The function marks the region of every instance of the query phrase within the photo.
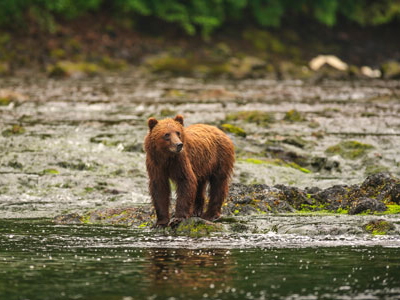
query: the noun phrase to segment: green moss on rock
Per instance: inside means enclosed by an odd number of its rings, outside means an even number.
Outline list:
[[[59,61],[55,65],[51,65],[46,69],[50,77],[54,77],[58,78],[67,77],[77,73],[82,73],[87,75],[92,76],[96,75],[101,72],[101,67],[93,63],[83,62],[76,63],[68,61]]]
[[[254,158],[247,158],[243,160],[244,162],[258,165],[265,164],[273,165],[277,166],[288,167],[293,168],[300,171],[304,173],[311,173],[311,171],[305,168],[304,168],[293,162],[287,163],[280,159],[275,159],[271,160],[269,159],[265,160]]]
[[[176,111],[168,109],[162,109],[160,112],[160,116],[163,117],[170,117],[175,115],[176,113]]]
[[[243,129],[237,126],[230,124],[224,123],[226,124],[222,124],[221,127],[223,130],[223,131],[231,133],[237,136],[246,137],[247,134],[246,133]]]
[[[383,73],[383,77],[385,78],[398,79],[400,78],[400,63],[395,61],[389,61],[385,63],[381,66],[381,68]]]
[[[370,150],[374,148],[372,145],[361,143],[357,141],[344,141],[336,145],[332,146],[331,146],[326,149],[325,153],[329,155],[339,155],[347,159],[357,159],[363,156]]]
[[[179,224],[175,230],[175,233],[179,235],[187,235],[193,237],[200,237],[207,236],[214,232],[218,232],[223,230],[222,229],[220,225],[198,218],[191,218],[184,220]]]
[[[7,106],[11,103],[11,99],[7,97],[1,97],[0,100],[0,106]]]
[[[394,226],[391,222],[385,220],[379,219],[381,220],[375,220],[370,222],[364,226],[364,229],[368,232],[373,234],[374,235],[386,235],[389,231],[394,230],[395,227]]]
[[[193,72],[193,65],[187,58],[181,57],[175,57],[166,53],[165,55],[155,57],[147,60],[146,64],[151,71],[156,73],[159,72],[169,72],[179,74],[185,74]]]
[[[15,135],[20,135],[24,133],[25,133],[25,128],[19,125],[13,125],[12,127],[3,131],[2,134],[5,137],[9,137]]]
[[[55,169],[45,169],[39,174],[44,175],[58,175],[59,173],[59,171]]]
[[[275,118],[274,114],[269,112],[251,111],[242,111],[244,112],[239,112],[227,115],[226,120],[229,121],[238,121],[238,120],[250,123],[255,123],[258,125],[262,126],[266,126],[271,123],[275,122]]]
[[[120,71],[126,69],[128,66],[127,62],[125,60],[121,59],[115,59],[108,56],[105,56],[101,58],[100,65],[104,68],[108,70],[115,71]]]
[[[292,109],[285,113],[284,120],[290,122],[301,122],[306,120],[306,119],[303,115],[303,114],[296,110]]]
[[[387,211],[384,212],[384,214],[400,214],[400,205],[394,204],[390,204],[386,205],[387,207]]]

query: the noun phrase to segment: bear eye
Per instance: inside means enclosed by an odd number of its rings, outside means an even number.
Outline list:
[[[177,136],[180,137],[180,132],[176,132]]]
[[[170,137],[170,133],[166,133],[164,136],[164,139],[168,140]]]

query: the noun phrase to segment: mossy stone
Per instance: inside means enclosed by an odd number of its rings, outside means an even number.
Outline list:
[[[148,60],[147,65],[151,71],[156,73],[159,72],[170,72],[176,74],[187,74],[193,72],[193,65],[187,58],[181,57],[175,57],[171,55],[167,54],[165,55],[156,57]]]
[[[389,61],[385,63],[381,66],[384,78],[397,79],[399,79],[400,77],[400,63],[395,61]]]
[[[1,98],[0,99],[0,106],[7,106],[11,103],[11,99],[7,97],[3,97]]]
[[[290,122],[301,122],[306,120],[302,113],[299,112],[299,111],[292,109],[285,113],[284,120]]]
[[[9,129],[7,129],[2,132],[2,135],[5,137],[9,137],[15,135],[20,135],[24,133],[25,133],[25,128],[19,125],[14,125]]]
[[[369,144],[365,144],[357,141],[344,141],[340,143],[329,147],[324,152],[330,155],[339,155],[347,159],[353,159],[351,160],[357,159],[363,156],[370,150],[374,148],[373,146]]]
[[[275,118],[274,114],[269,112],[251,111],[242,111],[244,112],[239,112],[227,115],[226,120],[229,121],[238,121],[238,120],[250,123],[255,123],[259,125],[265,126],[271,123],[275,122]]]
[[[58,78],[63,77],[67,77],[72,75],[76,73],[81,73],[92,76],[96,75],[101,72],[101,68],[97,65],[93,63],[83,62],[76,63],[68,61],[60,61],[62,62],[58,62],[54,65],[49,66],[47,69],[49,76]]]
[[[237,126],[230,124],[225,124],[227,123],[223,124],[222,123],[221,128],[226,132],[228,132],[233,134],[237,136],[246,137],[247,134],[246,133],[243,129]]]
[[[215,224],[211,222],[204,220],[200,218],[191,218],[181,221],[175,230],[176,235],[187,235],[193,237],[200,237],[207,236],[214,232],[217,232],[222,231],[221,227],[219,224]]]
[[[177,114],[176,111],[168,109],[162,109],[160,112],[160,116],[163,117],[169,117],[173,116]]]
[[[389,231],[394,230],[395,227],[394,226],[391,222],[385,220],[379,219],[381,220],[375,220],[370,222],[364,226],[365,230],[368,232],[373,234],[374,235],[386,235]]]

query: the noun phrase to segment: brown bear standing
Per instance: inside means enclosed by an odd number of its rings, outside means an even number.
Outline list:
[[[175,222],[191,216],[199,216],[208,220],[214,220],[220,217],[221,207],[228,191],[228,186],[234,163],[234,146],[228,136],[216,127],[202,124],[192,125],[186,128],[183,127],[183,118],[180,114],[173,119],[166,119],[158,121],[154,118],[148,118],[149,132],[145,139],[146,164],[150,182],[149,186],[150,192],[157,216],[157,226],[167,226],[170,221],[169,211],[170,197],[170,186],[169,179],[175,182],[177,187],[177,195],[175,215]],[[210,183],[208,209],[203,213],[206,184]]]

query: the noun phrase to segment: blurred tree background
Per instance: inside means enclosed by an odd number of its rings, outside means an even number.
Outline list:
[[[280,78],[285,74],[296,77],[311,76],[306,67],[312,58],[320,54],[337,56],[353,66],[346,69],[350,75],[359,74],[363,65],[381,69],[381,74],[400,74],[400,41],[399,37],[400,4],[398,0],[193,0],[0,0],[0,74],[13,74],[15,70],[37,66],[51,75],[63,76],[82,71],[90,75],[97,74],[101,70],[118,70],[130,65],[144,65],[153,72],[168,72],[191,75],[197,74],[209,76],[225,74],[238,78],[249,76],[263,76],[266,72]]]
[[[177,24],[189,35],[200,33],[206,38],[217,29],[232,21],[236,22],[255,23],[260,26],[267,27],[280,27],[283,18],[295,18],[302,16],[313,18],[323,24],[331,26],[336,24],[339,18],[347,19],[363,26],[384,24],[399,18],[400,14],[400,2],[396,0],[383,0],[379,1],[367,0],[235,0],[190,0],[186,1],[176,0],[118,0],[112,1],[108,0],[0,0],[0,23],[2,27],[14,28],[26,24],[26,20],[37,22],[43,30],[53,32],[59,19],[71,20],[89,13],[100,12],[111,12],[116,18],[127,17],[134,19],[138,17],[150,17]]]

